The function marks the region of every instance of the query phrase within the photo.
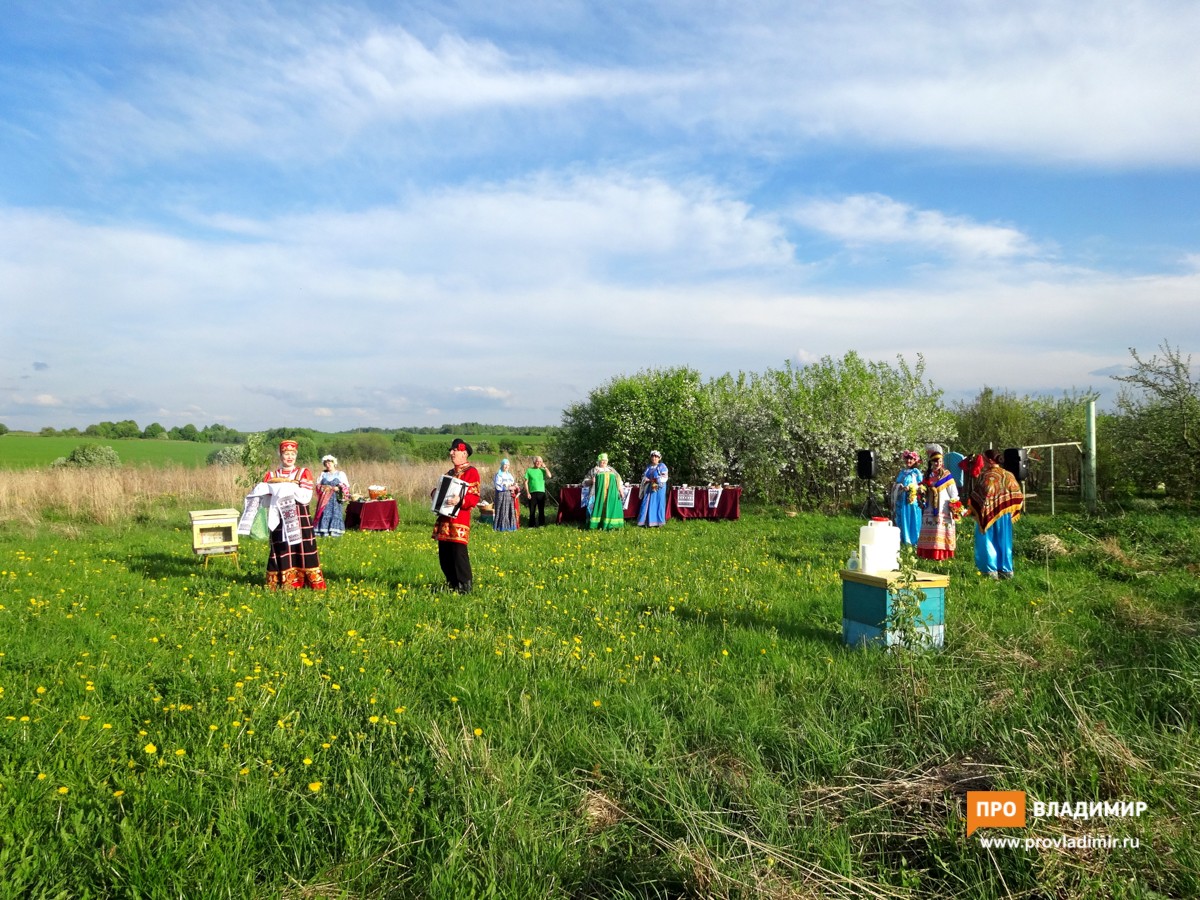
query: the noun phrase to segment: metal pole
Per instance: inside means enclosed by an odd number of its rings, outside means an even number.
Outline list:
[[[1096,412],[1094,399],[1087,402],[1086,417],[1086,446],[1084,452],[1084,463],[1082,475],[1083,498],[1085,507],[1090,514],[1094,514],[1097,510],[1097,474],[1096,441]]]
[[[1050,496],[1051,512],[1052,518],[1055,514],[1055,456],[1054,447],[1050,446]]]

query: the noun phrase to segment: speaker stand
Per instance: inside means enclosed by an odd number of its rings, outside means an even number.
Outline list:
[[[867,497],[859,514],[865,518],[869,519],[883,515],[874,493],[874,479],[869,479]]]

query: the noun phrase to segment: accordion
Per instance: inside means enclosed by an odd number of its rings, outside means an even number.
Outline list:
[[[460,512],[469,486],[467,482],[451,475],[447,474],[442,476],[435,491],[431,507],[432,512],[442,516],[453,517]]]

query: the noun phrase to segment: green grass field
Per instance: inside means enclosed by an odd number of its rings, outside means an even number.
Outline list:
[[[173,440],[109,439],[80,436],[57,436],[45,437],[35,434],[11,432],[0,436],[0,469],[12,470],[48,466],[57,458],[66,456],[82,444],[95,444],[113,447],[123,464],[154,465],[177,464],[187,466],[203,466],[212,452],[226,445]],[[548,438],[546,433],[528,434],[484,433],[467,437],[473,445],[490,446],[493,450],[481,452],[475,459],[494,465],[505,454],[496,449],[503,443],[517,447],[514,457],[522,458],[544,450]],[[413,441],[416,446],[448,447],[451,436],[438,434],[416,434]],[[320,438],[328,443],[346,435],[322,434]],[[319,468],[318,460],[301,461],[315,469]]]
[[[261,587],[265,545],[244,542],[240,571],[226,558],[202,567],[191,555],[186,512],[168,510],[140,525],[0,529],[0,897],[562,897],[566,898],[807,897],[1136,898],[1200,896],[1195,823],[1200,775],[1200,618],[1195,521],[1162,513],[1108,520],[1028,517],[1018,524],[1018,576],[1011,582],[986,582],[972,572],[970,536],[961,536],[947,597],[947,648],[919,655],[843,647],[838,569],[855,542],[859,520],[749,510],[738,523],[672,522],[666,529],[590,533],[563,526],[501,535],[477,526],[470,543],[478,590],[466,597],[430,591],[441,580],[427,512],[412,506],[397,533],[354,533],[320,544],[329,591],[271,594]],[[1141,818],[1044,818],[999,834],[1049,839],[1099,834],[1138,839],[1140,847],[1104,850],[987,849],[964,829],[966,790],[1027,790],[1030,802],[1139,801],[1149,805]],[[1033,534],[1057,534],[1068,554],[1030,557]]]
[[[0,469],[20,469],[47,466],[59,457],[66,457],[77,447],[84,444],[110,446],[117,452],[122,464],[151,465],[177,464],[187,466],[202,466],[212,452],[225,445],[184,441],[127,439],[118,440],[77,436],[67,437],[10,433],[0,436]]]

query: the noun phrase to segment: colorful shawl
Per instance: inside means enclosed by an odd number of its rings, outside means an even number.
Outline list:
[[[986,532],[1003,515],[1010,514],[1014,522],[1018,520],[1023,509],[1024,497],[1016,478],[1010,472],[994,462],[988,462],[980,476],[975,480],[968,502],[970,508],[981,531]]]

